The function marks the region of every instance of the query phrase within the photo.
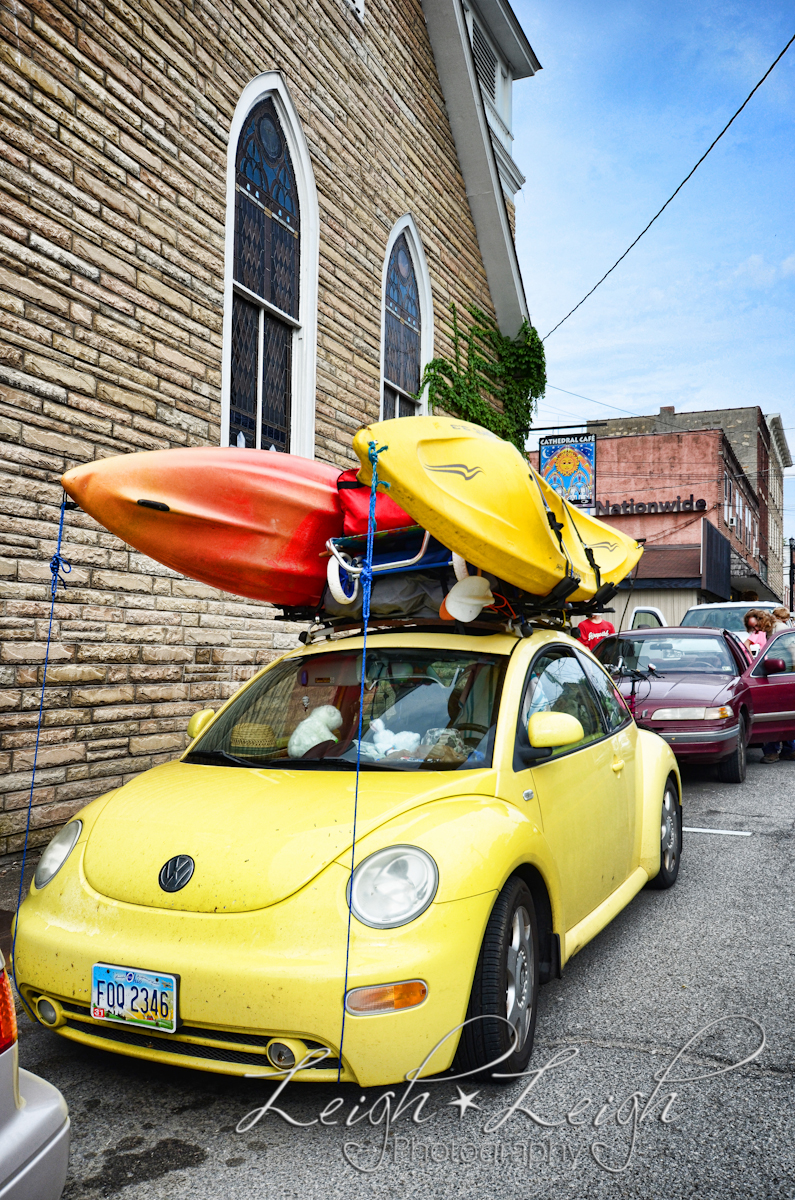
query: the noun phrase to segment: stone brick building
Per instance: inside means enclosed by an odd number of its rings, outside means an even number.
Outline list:
[[[307,0],[302,4],[258,0],[17,0],[4,10],[0,57],[0,402],[3,598],[0,855],[19,848],[28,793],[47,625],[50,570],[64,469],[95,457],[184,445],[243,443],[346,463],[354,429],[380,415],[416,411],[411,395],[424,363],[447,348],[447,305],[477,303],[511,336],[528,314],[512,238],[513,195],[523,180],[509,153],[511,85],[540,66],[505,0]],[[296,630],[275,621],[273,610],[185,580],[132,551],[79,512],[68,513],[63,551],[73,568],[57,600],[35,796],[34,845],[85,801],[183,748],[189,713],[217,702],[293,641]]]

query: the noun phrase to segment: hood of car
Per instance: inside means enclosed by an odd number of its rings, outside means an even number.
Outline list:
[[[727,678],[726,676],[705,674],[672,676],[646,681],[638,685],[636,696],[636,707],[639,713],[645,709],[659,706],[666,701],[666,706],[709,705],[726,703],[734,695],[738,681],[738,677]],[[626,680],[621,680],[621,692],[627,697],[630,693],[630,683]]]
[[[248,911],[273,905],[301,888],[352,844],[355,772],[246,769],[169,762],[143,774],[117,791],[102,809],[88,835],[82,866],[89,885],[103,895],[129,904],[203,913]],[[496,773],[492,769],[466,772],[364,771],[360,777],[357,816],[357,840],[400,813],[429,802],[462,794],[494,796]],[[180,857],[193,860],[193,870],[185,885],[174,891],[163,890],[159,877],[165,864]],[[190,864],[176,864],[168,883],[180,883]]]

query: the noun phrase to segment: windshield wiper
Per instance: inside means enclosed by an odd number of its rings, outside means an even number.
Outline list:
[[[260,765],[277,766],[287,769],[311,769],[324,770],[332,768],[344,768],[354,771],[356,770],[356,761],[339,758],[329,758],[307,759],[301,759],[283,759],[263,760]],[[360,770],[400,770],[401,768],[395,765],[362,760]]]
[[[246,768],[257,767],[259,763],[237,757],[222,750],[209,750],[203,751],[199,749],[186,755],[182,761],[193,764],[208,765],[227,765]]]

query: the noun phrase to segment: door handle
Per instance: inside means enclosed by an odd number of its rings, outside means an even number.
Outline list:
[[[618,774],[624,768],[625,764],[624,760],[619,758],[615,760],[612,764],[612,769],[614,773]]]

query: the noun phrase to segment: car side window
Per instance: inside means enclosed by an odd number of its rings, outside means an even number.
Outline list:
[[[782,659],[785,664],[785,674],[795,673],[795,632],[791,633],[782,633],[777,636],[766,646],[757,663],[752,673],[756,677],[763,674],[762,661],[766,658]]]
[[[606,718],[610,732],[614,732],[628,723],[631,719],[629,711],[623,698],[606,672],[582,655],[581,660],[586,673],[593,687],[597,694]]]
[[[554,647],[542,652],[534,661],[529,669],[520,710],[517,738],[526,742],[527,721],[534,713],[551,711],[565,713],[579,719],[584,731],[584,738],[579,742],[553,751],[552,757],[558,757],[605,737],[607,730],[595,695],[580,663],[572,651],[567,648]],[[523,770],[525,765],[515,760],[514,769]]]

